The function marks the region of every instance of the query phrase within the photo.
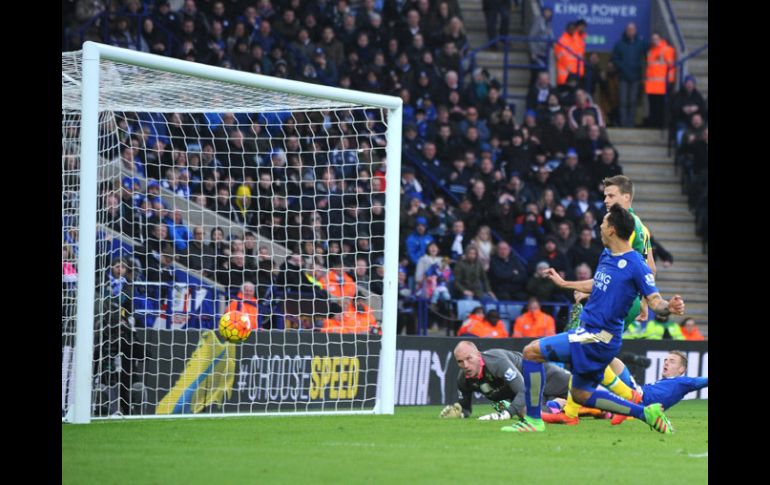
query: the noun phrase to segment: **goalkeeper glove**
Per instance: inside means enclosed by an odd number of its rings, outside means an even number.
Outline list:
[[[504,410],[501,412],[495,412],[479,417],[478,420],[506,420],[512,418],[508,410]]]
[[[442,418],[464,418],[462,407],[459,402],[454,404],[445,406],[438,417]]]

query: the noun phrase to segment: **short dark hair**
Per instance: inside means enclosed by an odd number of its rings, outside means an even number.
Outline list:
[[[621,239],[628,240],[631,236],[635,227],[635,220],[628,210],[625,209],[616,203],[609,209],[608,224],[615,229],[616,233]]]
[[[630,194],[632,198],[634,194],[633,182],[626,176],[622,175],[618,175],[603,179],[602,183],[605,187],[612,186],[617,186],[621,194]]]

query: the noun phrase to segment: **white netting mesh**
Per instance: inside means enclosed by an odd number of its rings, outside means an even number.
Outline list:
[[[382,316],[382,288],[384,248],[384,192],[386,111],[260,90],[102,61],[100,96],[93,416],[371,409],[375,401]],[[66,406],[75,323],[76,272],[81,66],[79,52],[62,54],[63,280],[63,413]],[[220,315],[233,308],[248,313],[259,327],[245,344],[225,344],[215,332]]]
[[[103,60],[100,64],[100,107],[105,110],[118,111],[173,112],[248,112],[256,113],[291,110],[295,112],[357,106],[353,104],[306,96],[287,94],[273,91],[259,90],[249,87],[217,81],[201,79],[181,74],[160,71]],[[82,79],[81,51],[62,53],[62,107],[68,109],[80,109],[80,83]]]

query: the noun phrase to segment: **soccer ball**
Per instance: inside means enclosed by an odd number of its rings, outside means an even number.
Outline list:
[[[235,343],[239,343],[244,341],[248,338],[252,331],[252,326],[248,315],[239,311],[230,311],[221,316],[219,323],[219,334],[227,341]]]

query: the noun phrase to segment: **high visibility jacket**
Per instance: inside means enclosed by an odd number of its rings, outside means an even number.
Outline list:
[[[702,341],[706,339],[700,332],[697,326],[693,326],[693,330],[691,332],[687,330],[687,326],[681,326],[681,331],[686,340],[693,340]]]
[[[644,339],[661,340],[664,336],[667,329],[672,340],[685,340],[685,338],[681,331],[680,326],[674,322],[659,322],[656,320],[650,320],[642,331],[641,326],[639,326],[637,331],[624,333],[623,338],[626,339]]]
[[[647,64],[645,80],[645,93],[655,95],[664,95],[666,92],[666,83],[673,83],[675,78],[675,69],[674,65],[675,59],[675,49],[662,39],[657,47],[652,46],[647,53]]]
[[[236,299],[231,301],[228,306],[227,311],[240,311],[248,316],[253,330],[258,330],[258,313],[257,300],[253,298],[249,299],[244,299],[242,292],[239,292]]]
[[[331,319],[325,319],[323,327],[321,331],[329,333],[368,333],[374,329],[380,329],[370,307],[363,305],[363,311],[358,311],[355,305],[351,304],[343,311],[341,320]]]
[[[570,73],[577,73],[578,69],[578,60],[572,52],[576,52],[575,37],[569,34],[565,31],[559,39],[558,43],[554,45],[554,53],[556,61],[557,77],[557,85],[562,85],[566,83],[567,78]]]
[[[580,33],[576,30],[573,34],[573,38],[574,52],[579,56],[576,60],[576,71],[580,77],[583,77],[585,72],[585,63],[586,45],[585,38],[587,34],[584,32]]]
[[[555,322],[552,316],[539,310],[535,312],[527,311],[521,314],[515,321],[513,331],[513,338],[528,337],[542,337],[555,335]]]
[[[343,271],[341,274],[333,270],[329,270],[325,276],[319,280],[324,290],[326,290],[331,296],[339,298],[342,297],[355,297],[356,293],[356,286],[353,279]]]
[[[498,320],[497,325],[493,325],[482,315],[471,314],[457,332],[457,336],[468,334],[483,338],[506,338],[510,336],[502,320]]]

